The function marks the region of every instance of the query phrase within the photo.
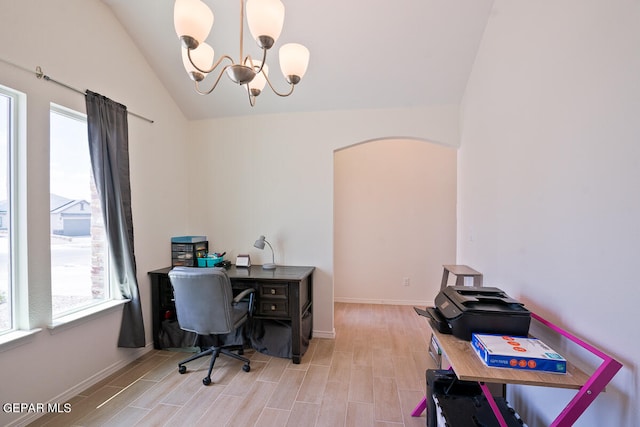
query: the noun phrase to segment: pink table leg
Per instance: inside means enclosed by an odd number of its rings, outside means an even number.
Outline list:
[[[509,427],[505,420],[488,387],[484,382],[478,382],[493,412],[496,417],[500,427]]]
[[[424,397],[411,413],[412,418],[413,417],[417,417],[421,416],[425,409],[426,409],[427,405],[426,397]]]

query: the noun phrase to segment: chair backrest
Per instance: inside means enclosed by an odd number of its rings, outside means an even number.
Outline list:
[[[175,267],[168,273],[173,288],[177,318],[181,329],[197,333],[201,335],[218,334],[225,334],[234,331],[232,299],[233,295],[229,277],[223,269],[215,268]]]

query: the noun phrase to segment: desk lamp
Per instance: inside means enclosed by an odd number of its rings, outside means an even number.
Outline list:
[[[268,245],[271,250],[272,254],[272,263],[267,263],[263,264],[263,269],[267,270],[271,270],[276,268],[276,266],[274,258],[274,252],[272,247],[270,243],[266,240],[264,235],[261,235],[258,240],[255,241],[254,246],[256,248],[263,250],[265,246],[265,242]]]

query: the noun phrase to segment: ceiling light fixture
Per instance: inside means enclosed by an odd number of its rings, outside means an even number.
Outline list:
[[[240,0],[240,52],[238,62],[228,55],[223,55],[214,63],[214,49],[204,41],[209,34],[214,20],[214,15],[210,8],[201,0],[176,0],[174,7],[174,26],[182,45],[182,54],[183,64],[190,77],[195,83],[195,89],[199,94],[206,95],[214,91],[224,72],[233,82],[246,88],[251,106],[255,106],[255,100],[267,82],[275,94],[284,97],[289,96],[306,72],[309,59],[309,52],[307,48],[297,43],[291,43],[281,46],[279,50],[280,68],[290,86],[289,91],[284,93],[278,92],[274,87],[268,77],[268,68],[265,63],[267,52],[275,43],[281,32],[284,20],[284,6],[280,0],[246,0],[247,23],[250,31],[262,51],[262,60],[253,59],[250,55],[243,56],[243,47],[245,0]],[[212,87],[208,90],[202,91],[198,85],[225,60],[230,63],[223,65]]]

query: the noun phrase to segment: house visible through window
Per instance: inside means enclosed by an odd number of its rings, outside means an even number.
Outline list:
[[[50,202],[52,307],[53,319],[101,302],[111,299],[108,277],[108,252],[100,203],[97,196],[91,169],[87,132],[86,115],[52,104],[50,118]]]
[[[16,94],[0,85],[0,333],[11,331],[14,327],[13,317],[14,313],[14,284],[12,270],[12,205],[12,190],[14,182],[13,149],[15,142],[15,129],[17,109],[15,108]]]

